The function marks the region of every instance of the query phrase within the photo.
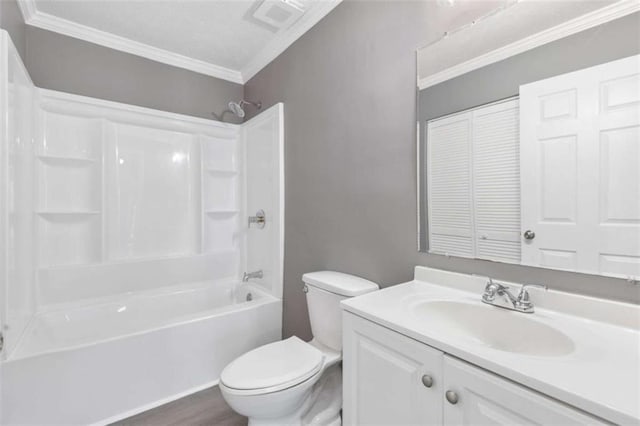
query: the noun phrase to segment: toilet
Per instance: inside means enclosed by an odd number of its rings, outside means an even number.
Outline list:
[[[302,278],[306,295],[313,338],[309,343],[294,336],[284,340],[259,347],[242,355],[230,363],[221,374],[219,387],[224,398],[234,411],[249,418],[249,425],[322,425],[341,426],[342,390],[342,372],[341,368],[342,350],[342,318],[340,306],[341,300],[375,291],[379,288],[377,284],[356,276],[330,271],[321,271],[304,274]]]

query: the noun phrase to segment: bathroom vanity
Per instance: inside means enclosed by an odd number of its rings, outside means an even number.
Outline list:
[[[488,278],[417,267],[413,281],[342,302],[344,335],[344,395],[343,424],[563,424],[638,424],[640,417],[640,365],[640,309],[634,305],[552,291],[530,290],[535,313],[516,312],[482,303],[481,297]]]
[[[519,20],[550,23],[548,10],[536,15],[525,2],[516,2],[495,14],[489,14],[417,50],[418,250],[450,269],[474,267],[503,276],[584,292],[590,287],[611,298],[638,303],[637,285],[640,281],[640,168],[640,52],[625,31],[637,29],[637,11],[609,14],[623,2],[519,38],[513,32]],[[555,291],[527,290],[517,284],[493,283],[487,278],[417,267],[414,281],[344,302],[344,424],[640,424],[640,306]],[[487,38],[506,42],[490,51],[482,49]],[[629,49],[614,53],[610,46],[628,44]],[[541,268],[564,271],[542,274]],[[503,269],[502,262],[517,266]],[[455,258],[474,259],[470,264]]]

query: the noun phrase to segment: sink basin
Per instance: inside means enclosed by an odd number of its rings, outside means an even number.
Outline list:
[[[537,356],[564,356],[574,351],[574,343],[568,336],[553,327],[532,319],[530,315],[483,304],[441,300],[421,302],[413,306],[412,310],[422,323],[429,326],[433,325],[434,331],[453,338],[460,338],[501,351]]]

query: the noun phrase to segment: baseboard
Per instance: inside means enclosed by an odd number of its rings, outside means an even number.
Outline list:
[[[195,387],[183,392],[159,400],[116,415],[92,424],[92,426],[101,426],[110,424],[136,415],[182,398],[214,386],[218,385],[220,379],[216,379],[203,385]]]

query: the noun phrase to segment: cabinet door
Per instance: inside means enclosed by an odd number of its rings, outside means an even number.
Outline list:
[[[442,394],[448,391],[454,391],[459,401],[453,404],[445,398],[444,407],[444,424],[449,425],[580,425],[606,424],[599,420],[552,399],[471,365],[448,356],[444,356],[444,372],[445,382]]]
[[[419,425],[442,424],[442,394],[443,390],[442,367],[442,353],[421,343],[349,313],[344,313],[344,349],[343,365],[344,391],[343,417],[345,425]]]

